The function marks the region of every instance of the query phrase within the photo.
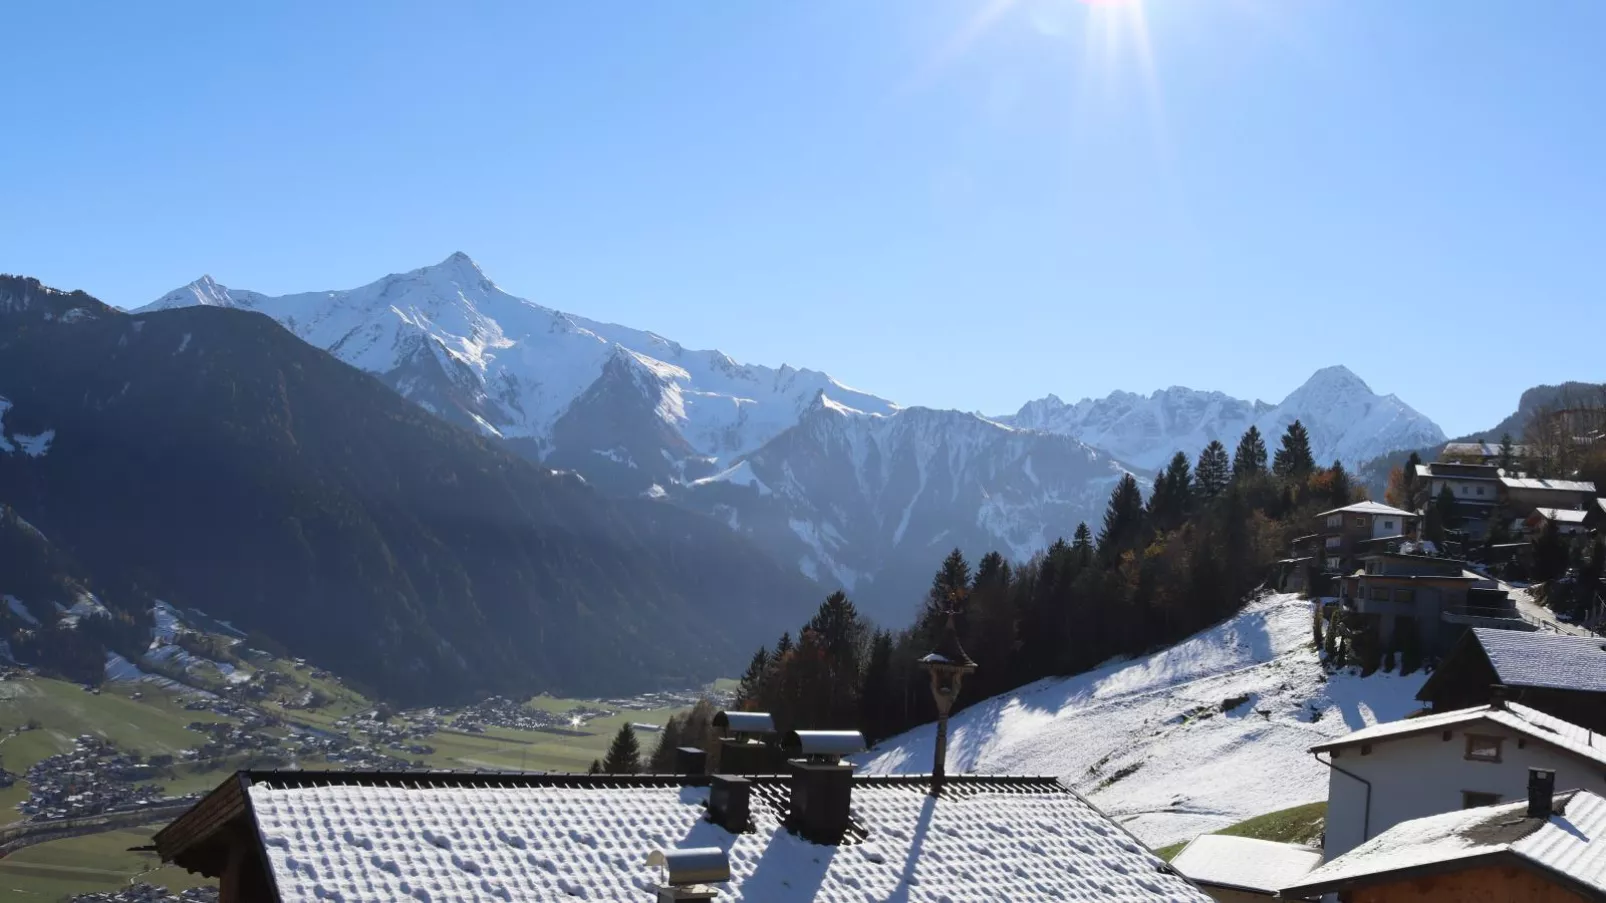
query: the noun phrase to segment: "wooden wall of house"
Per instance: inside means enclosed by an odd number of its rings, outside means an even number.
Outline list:
[[[1238,889],[1218,887],[1206,884],[1199,884],[1200,889],[1218,903],[1268,903],[1274,899],[1273,895],[1257,893]]]
[[[1442,875],[1411,879],[1353,890],[1339,895],[1343,903],[1482,903],[1592,903],[1591,900],[1530,870],[1516,867],[1471,869]]]

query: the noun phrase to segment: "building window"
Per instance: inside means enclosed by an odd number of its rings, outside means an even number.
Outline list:
[[[1328,517],[1325,524],[1329,527],[1340,527],[1342,524],[1342,515],[1335,514]]]
[[[1476,489],[1476,494],[1480,496],[1485,495],[1485,487],[1479,485]]]
[[[1414,590],[1409,588],[1399,588],[1394,590],[1394,600],[1398,602],[1410,603],[1414,603]]]
[[[1473,791],[1462,791],[1462,809],[1468,809],[1496,805],[1501,801],[1498,794]]]
[[[1367,525],[1367,519],[1364,517],[1357,517],[1355,520],[1355,527],[1360,528],[1365,528]]]
[[[1336,571],[1340,568],[1340,559],[1337,557],[1328,557],[1326,560],[1326,565],[1329,570]]]
[[[1383,523],[1383,528],[1386,530],[1394,530],[1394,521],[1390,520],[1385,520]]]
[[[1470,734],[1467,737],[1465,759],[1473,761],[1480,761],[1497,763],[1501,761],[1501,748],[1504,738]]]
[[[1329,536],[1325,538],[1325,545],[1327,549],[1336,548],[1340,545],[1341,537],[1335,536]]]

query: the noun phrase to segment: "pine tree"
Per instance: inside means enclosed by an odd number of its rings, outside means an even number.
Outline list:
[[[1461,525],[1461,521],[1455,496],[1447,482],[1442,488],[1434,504],[1439,510],[1440,523],[1445,530],[1450,531],[1456,530]]]
[[[955,548],[946,557],[933,578],[920,624],[920,632],[924,637],[942,625],[948,610],[954,609],[962,610],[969,591],[971,576],[969,565],[960,549]]]
[[[1509,470],[1513,467],[1515,459],[1514,454],[1513,438],[1509,432],[1504,432],[1500,438],[1498,466],[1504,470]]]
[[[1267,465],[1267,448],[1257,427],[1251,425],[1241,438],[1234,455],[1232,467],[1232,475],[1234,479],[1246,478],[1265,472]]]
[[[1192,472],[1186,455],[1179,451],[1173,457],[1168,467],[1157,476],[1147,509],[1149,520],[1154,529],[1166,533],[1179,527],[1191,512],[1193,492]]]
[[[639,742],[629,722],[623,724],[615,735],[601,763],[602,771],[609,774],[638,774],[641,770],[641,752]]]
[[[683,725],[683,716],[676,714],[668,719],[660,732],[646,771],[657,774],[674,774],[677,749],[684,744],[682,739]]]
[[[1562,538],[1556,523],[1552,520],[1547,519],[1533,543],[1533,576],[1536,582],[1548,581],[1563,575],[1567,566],[1569,555],[1567,544]]]
[[[859,692],[859,726],[867,741],[873,744],[895,733],[898,726],[893,723],[898,697],[898,689],[893,677],[892,662],[894,647],[892,634],[885,631],[877,631],[871,640],[868,658]]]
[[[770,658],[767,648],[761,646],[754,654],[747,669],[741,678],[734,702],[737,709],[742,709],[762,698],[764,685],[769,673]]]
[[[1203,501],[1208,501],[1216,498],[1224,491],[1231,477],[1231,466],[1226,449],[1219,440],[1212,440],[1200,454],[1194,472],[1194,484],[1199,498]]]
[[[1290,424],[1281,440],[1281,446],[1274,456],[1273,463],[1274,474],[1285,479],[1302,480],[1316,469],[1310,446],[1308,433],[1300,421],[1296,419]]]
[[[592,775],[598,775],[603,773],[603,766],[601,761],[595,758],[588,768],[587,774]]]
[[[1141,539],[1145,525],[1145,510],[1141,492],[1133,476],[1124,473],[1111,495],[1098,539],[1098,552],[1100,557],[1110,563],[1119,558],[1121,553],[1135,547]]]
[[[1349,474],[1340,461],[1335,459],[1329,471],[1329,502],[1334,508],[1350,505],[1353,489]]]
[[[985,554],[978,563],[972,586],[973,591],[986,587],[998,587],[1007,586],[1010,578],[1010,567],[1006,559],[998,551],[992,551]]]
[[[1080,522],[1075,530],[1072,543],[1070,547],[1072,560],[1080,566],[1084,567],[1092,563],[1094,550],[1092,535],[1090,530],[1085,522]]]

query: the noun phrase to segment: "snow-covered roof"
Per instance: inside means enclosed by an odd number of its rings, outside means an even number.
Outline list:
[[[1284,898],[1308,898],[1352,887],[1404,880],[1415,874],[1511,864],[1535,868],[1566,884],[1591,892],[1591,896],[1606,893],[1606,799],[1586,790],[1557,796],[1554,815],[1547,819],[1526,817],[1528,801],[1461,810],[1403,822],[1304,876],[1297,885],[1282,889]]]
[[[1312,747],[1314,753],[1441,730],[1451,727],[1477,723],[1496,724],[1535,740],[1606,766],[1606,738],[1593,736],[1589,730],[1521,704],[1512,702],[1499,709],[1487,705],[1427,715],[1374,725]]]
[[[1322,863],[1322,851],[1303,846],[1229,835],[1207,834],[1194,839],[1172,861],[1172,866],[1189,878],[1200,884],[1269,894],[1295,883]]]
[[[1577,481],[1520,477],[1502,477],[1501,481],[1504,486],[1511,489],[1545,490],[1594,493],[1595,489],[1595,483],[1587,481]]]
[[[1054,778],[950,778],[941,799],[928,795],[929,780],[858,776],[853,780],[850,837],[837,847],[814,845],[784,828],[790,797],[786,778],[751,778],[751,831],[734,835],[706,818],[707,779],[554,775],[413,775],[348,777],[339,772],[260,774],[243,791],[283,903],[327,900],[580,900],[649,903],[660,877],[643,863],[652,852],[717,846],[728,853],[732,878],[718,889],[720,901],[861,901],[868,900],[1169,901],[1207,903],[1210,899],[1092,805]]]
[[[1500,444],[1483,441],[1478,442],[1452,442],[1446,444],[1441,454],[1448,455],[1468,455],[1488,457],[1497,457],[1502,454]],[[1513,455],[1518,457],[1527,456],[1530,447],[1522,444],[1513,444],[1510,449]]]
[[[1588,513],[1583,510],[1548,508],[1541,507],[1534,509],[1536,513],[1546,519],[1560,523],[1566,523],[1581,524],[1585,522]]]
[[[1339,508],[1323,512],[1317,516],[1322,517],[1337,513],[1352,513],[1374,515],[1391,515],[1403,517],[1417,517],[1414,513],[1383,504],[1371,501],[1363,501]]]
[[[1606,639],[1596,636],[1580,636],[1474,627],[1473,632],[1502,683],[1511,686],[1543,687],[1606,693]]]

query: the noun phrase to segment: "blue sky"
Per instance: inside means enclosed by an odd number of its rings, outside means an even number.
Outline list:
[[[206,272],[228,285],[273,293],[353,286],[467,250],[502,287],[548,305],[643,328],[752,362],[810,366],[903,403],[1003,412],[1051,391],[1065,398],[1184,385],[1277,401],[1319,366],[1340,362],[1459,433],[1494,424],[1533,383],[1606,378],[1598,341],[1606,316],[1606,5],[1595,0],[1454,3],[1435,0],[1103,0],[704,0],[696,2],[184,4],[21,2],[0,7],[6,42],[0,267],[135,307]]]

